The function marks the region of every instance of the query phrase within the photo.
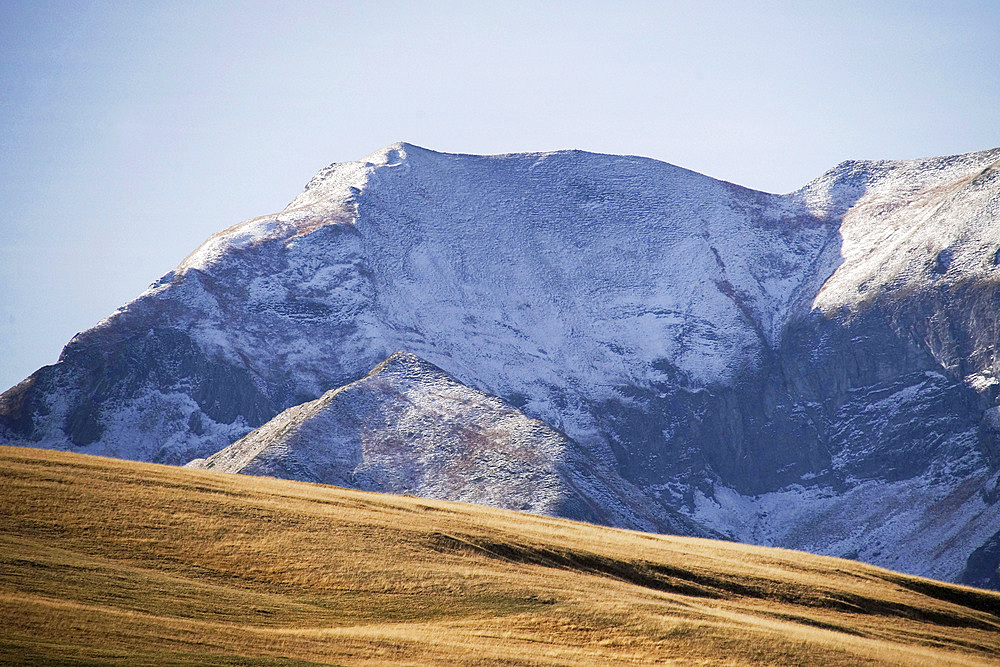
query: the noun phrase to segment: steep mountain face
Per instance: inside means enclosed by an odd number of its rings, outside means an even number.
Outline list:
[[[582,449],[543,422],[529,418],[500,399],[462,385],[440,369],[406,352],[396,352],[362,379],[327,392],[319,399],[288,409],[258,429],[212,456],[187,464],[191,467],[324,483],[367,490],[455,500],[614,525],[642,526],[649,531],[715,536],[672,509],[651,503],[645,495],[602,463],[590,459]]]
[[[907,162],[846,162],[791,195],[762,194],[648,159],[567,152],[489,157],[442,154],[399,143],[362,160],[328,167],[283,212],[245,222],[212,237],[174,271],[96,327],[73,338],[57,362],[0,396],[0,441],[179,464],[220,450],[281,412],[362,377],[395,349],[407,350],[565,435],[559,450],[615,473],[601,475],[602,484],[639,490],[642,507],[683,513],[705,528],[745,541],[844,555],[915,573],[973,582],[988,580],[999,556],[1000,408],[996,349],[1000,340],[1000,150]],[[641,528],[654,521],[645,508],[596,519]],[[409,452],[445,470],[450,458]],[[382,414],[409,389],[364,414]],[[328,476],[352,471],[349,461]]]

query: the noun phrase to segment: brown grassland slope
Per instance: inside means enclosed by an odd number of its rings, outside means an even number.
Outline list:
[[[332,487],[146,464],[49,451],[0,447],[0,661],[25,663],[232,664],[665,664],[988,664],[1000,655],[1000,595],[904,575],[850,561],[707,540],[651,535],[468,505],[352,491]]]

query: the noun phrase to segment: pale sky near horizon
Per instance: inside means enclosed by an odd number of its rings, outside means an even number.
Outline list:
[[[213,233],[245,219],[279,210],[327,163],[356,159],[401,139],[442,152],[490,153],[566,149],[645,155],[757,189],[790,192],[844,159],[898,159],[967,152],[1000,146],[1000,3],[992,2],[383,2],[6,2],[0,11],[0,392],[56,358],[65,342],[133,298]]]

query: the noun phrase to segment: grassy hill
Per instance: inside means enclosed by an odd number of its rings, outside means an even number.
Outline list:
[[[468,505],[46,451],[0,447],[0,661],[42,663],[307,664],[619,664],[988,664],[1000,655],[1000,595],[921,579],[849,561],[715,541],[651,535]]]

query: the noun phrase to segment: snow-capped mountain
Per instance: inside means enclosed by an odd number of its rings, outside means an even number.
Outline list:
[[[677,512],[652,502],[607,466],[589,459],[581,448],[543,422],[528,417],[499,398],[462,385],[440,369],[406,352],[396,352],[362,379],[329,391],[318,399],[290,408],[238,441],[206,459],[196,459],[187,466],[331,484],[367,490],[455,500],[612,525],[629,525],[653,531],[714,536]]]
[[[910,162],[845,162],[793,194],[779,196],[753,191],[653,160],[575,152],[490,156],[447,155],[399,143],[355,162],[325,168],[284,211],[237,225],[214,236],[134,301],[68,343],[58,364],[41,369],[0,398],[0,441],[173,463],[212,455],[282,412],[357,380],[397,349],[407,350],[447,372],[468,389],[491,394],[564,435],[558,448],[615,473],[617,488],[639,489],[642,507],[682,513],[704,527],[735,539],[853,557],[918,574],[994,585],[1000,530],[1000,410],[997,406],[1000,285],[1000,150]],[[413,451],[406,456],[451,467],[444,442],[440,452]],[[364,414],[390,414],[408,387]],[[501,490],[514,482],[500,470],[480,485]],[[609,521],[638,528],[624,513]],[[240,445],[272,431],[272,423]]]

